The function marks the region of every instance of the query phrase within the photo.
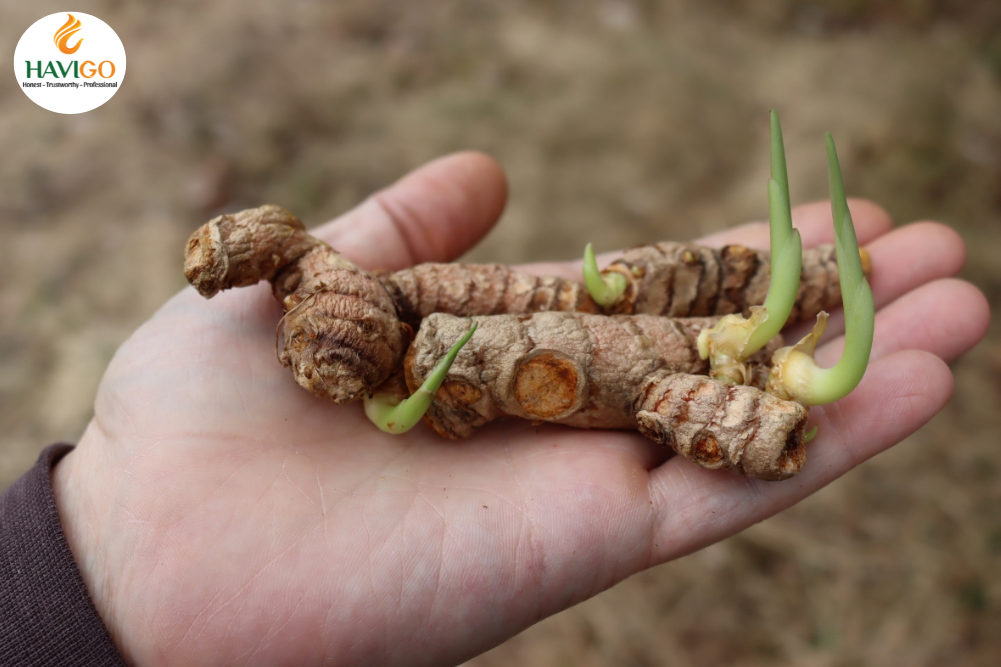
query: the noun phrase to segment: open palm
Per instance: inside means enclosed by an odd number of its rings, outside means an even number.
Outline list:
[[[941,225],[921,223],[896,229],[874,204],[852,203],[859,240],[870,248],[878,317],[872,363],[859,389],[838,403],[811,411],[820,431],[800,476],[774,484],[699,469],[632,433],[578,430],[514,421],[493,423],[465,442],[446,442],[422,425],[403,436],[388,436],[367,423],[360,405],[337,406],[302,391],[274,358],[274,336],[280,308],[264,285],[225,293],[207,302],[189,288],[170,301],[119,350],[99,389],[94,418],[78,447],[55,468],[55,489],[66,534],[96,605],[127,661],[134,664],[407,664],[449,664],[461,661],[637,572],[724,538],[798,501],[914,431],[946,404],[953,384],[946,363],[983,337],[988,318],[985,300],[972,286],[954,279],[965,254],[959,237]],[[462,153],[432,163],[315,233],[365,267],[398,269],[414,262],[451,260],[479,239],[499,217],[506,194],[503,176],[489,157]],[[793,212],[807,246],[832,237],[828,206],[814,203]],[[706,240],[767,245],[767,227],[752,224]],[[831,363],[840,346],[836,316],[818,360]],[[576,276],[576,267],[537,264],[532,270]]]

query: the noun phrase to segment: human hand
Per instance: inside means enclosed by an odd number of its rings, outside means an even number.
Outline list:
[[[699,469],[634,433],[577,430],[518,421],[496,422],[462,443],[443,440],[422,425],[402,437],[383,434],[366,421],[360,404],[336,407],[301,390],[274,358],[274,330],[282,310],[265,285],[226,292],[206,302],[190,288],[175,297],[120,348],[101,383],[92,421],[77,448],[55,468],[53,486],[66,535],[97,608],[127,661],[133,664],[451,664],[482,652],[550,614],[588,598],[632,574],[718,541],[793,504],[914,431],[946,404],[953,384],[946,361],[972,347],[985,333],[989,314],[983,296],[969,284],[949,278],[959,270],[965,251],[954,231],[930,222],[892,229],[886,214],[872,204],[854,200],[852,210],[860,242],[871,251],[877,318],[871,365],[859,388],[842,401],[810,411],[819,429],[803,473],[779,484]],[[487,232],[502,210],[507,187],[495,162],[477,154],[460,154],[431,163],[332,223],[312,231],[364,267],[398,269],[414,262],[452,260]],[[829,206],[820,202],[793,210],[806,247],[832,238]],[[767,246],[767,226],[733,228],[703,241]],[[818,361],[829,364],[838,355],[840,318],[832,316]],[[535,265],[536,271],[579,277],[579,269],[570,265]]]

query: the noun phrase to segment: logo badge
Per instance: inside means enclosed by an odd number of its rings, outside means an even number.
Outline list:
[[[99,107],[113,97],[123,81],[126,69],[126,58],[123,44],[113,29],[99,18],[79,12],[65,12],[47,16],[37,21],[25,31],[17,45],[14,55],[15,76],[23,92],[36,104],[51,111],[64,114],[82,113]]]

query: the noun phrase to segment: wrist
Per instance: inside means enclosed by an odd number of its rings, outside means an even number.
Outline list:
[[[52,469],[51,482],[53,495],[63,533],[90,598],[113,641],[120,652],[124,654],[122,631],[112,598],[112,592],[115,588],[108,562],[101,551],[107,528],[98,523],[97,518],[101,516],[99,499],[94,492],[98,481],[83,471],[94,470],[86,461],[90,452],[101,449],[93,442],[95,437],[93,422],[75,449],[62,458]]]

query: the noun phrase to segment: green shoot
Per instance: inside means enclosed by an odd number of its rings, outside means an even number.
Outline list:
[[[771,179],[775,181],[788,200],[790,192],[787,171],[783,137],[777,112],[773,108],[770,113],[770,155]]]
[[[805,405],[820,405],[836,401],[850,393],[862,379],[870,356],[874,330],[874,304],[871,290],[865,277],[857,240],[845,193],[842,176],[833,140],[829,132],[826,137],[829,166],[836,253],[845,313],[845,347],[841,358],[834,367],[827,369],[820,368],[813,358],[813,352],[826,324],[826,313],[821,313],[812,333],[794,346],[780,350],[773,356],[773,368],[768,389],[781,397],[795,400]]]
[[[771,258],[771,279],[764,307],[752,307],[751,317],[746,319],[738,315],[725,317],[713,329],[703,331],[699,338],[700,355],[710,359],[713,377],[740,383],[746,375],[742,365],[746,359],[766,345],[784,326],[794,306],[799,287],[802,257],[802,243],[799,231],[793,228],[783,139],[778,114],[771,110],[771,177],[768,182],[769,218]]]
[[[625,291],[627,287],[626,277],[614,271],[603,274],[599,272],[592,244],[588,243],[585,248],[583,270],[585,284],[593,300],[600,306],[604,308],[613,305]]]
[[[420,421],[429,408],[439,387],[443,382],[460,349],[468,342],[477,328],[475,321],[471,327],[435,367],[418,390],[410,397],[401,401],[392,396],[378,395],[369,395],[364,401],[365,414],[376,426],[387,433],[400,434],[407,432]]]
[[[788,319],[796,300],[800,279],[802,256],[802,243],[799,231],[794,229],[792,225],[790,198],[783,140],[778,114],[772,109],[770,118],[771,126],[771,178],[768,183],[771,263],[771,281],[764,306],[769,317],[753,333],[744,352],[745,358],[760,349],[780,331]]]

